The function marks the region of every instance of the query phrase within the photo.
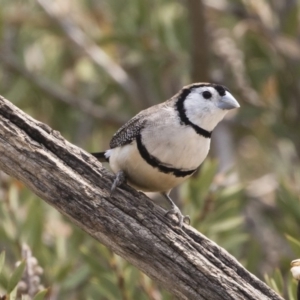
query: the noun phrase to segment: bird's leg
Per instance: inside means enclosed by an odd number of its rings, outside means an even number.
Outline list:
[[[165,214],[166,216],[171,215],[175,215],[178,217],[179,223],[180,228],[182,228],[183,224],[183,222],[190,224],[190,218],[188,215],[186,216],[183,215],[178,207],[173,201],[167,193],[162,193],[162,194],[168,201],[171,205],[172,206],[170,210]]]
[[[110,196],[112,196],[113,193],[116,189],[118,187],[124,183],[126,182],[126,176],[124,172],[125,171],[119,170],[121,171],[118,171],[115,178],[111,188]]]

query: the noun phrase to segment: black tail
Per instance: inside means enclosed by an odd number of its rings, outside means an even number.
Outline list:
[[[96,157],[99,161],[104,162],[108,162],[109,160],[109,159],[105,157],[105,152],[98,152],[96,153],[91,153],[92,155]]]

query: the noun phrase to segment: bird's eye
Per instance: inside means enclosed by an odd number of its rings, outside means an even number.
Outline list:
[[[210,99],[212,96],[211,92],[207,91],[204,91],[202,94],[205,99]]]

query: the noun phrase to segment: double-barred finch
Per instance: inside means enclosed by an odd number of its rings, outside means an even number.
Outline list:
[[[119,129],[114,135],[110,143],[110,149],[104,152],[91,153],[101,161],[108,161],[112,170],[116,175],[112,188],[112,192],[125,181],[134,188],[146,192],[159,192],[171,203],[171,208],[165,215],[177,215],[180,228],[184,222],[189,222],[189,216],[184,216],[169,196],[171,189],[181,183],[192,175],[206,158],[209,150],[212,131],[230,109],[239,108],[239,104],[226,87],[217,84],[207,83],[196,83],[184,87],[181,91],[167,101],[144,110],[139,113]]]

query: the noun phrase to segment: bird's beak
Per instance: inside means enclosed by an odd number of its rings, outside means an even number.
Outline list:
[[[235,108],[239,108],[240,106],[236,99],[227,91],[226,92],[224,96],[223,95],[220,101],[217,105],[220,108],[226,110],[234,109]]]

